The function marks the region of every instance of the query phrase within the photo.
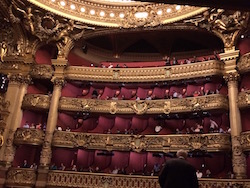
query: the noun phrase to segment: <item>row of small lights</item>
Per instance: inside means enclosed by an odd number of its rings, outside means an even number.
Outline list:
[[[64,1],[60,1],[60,5],[63,7],[66,6],[66,2]],[[71,10],[75,10],[76,8],[77,7],[73,4],[70,5]],[[95,10],[91,9],[89,13],[92,15],[95,15],[96,11],[95,13]],[[81,6],[80,10],[83,14],[86,11],[84,7],[82,7]],[[163,11],[162,10],[158,10],[157,13],[158,15],[162,15],[163,13]],[[125,14],[124,13],[120,13],[119,16],[120,18],[124,18],[125,16]],[[101,11],[100,14],[101,17],[104,17],[105,16],[105,12],[103,11]],[[177,11],[181,9],[181,7],[182,6],[178,5],[175,7]],[[169,13],[173,10],[170,8],[169,8],[165,11],[168,13]],[[113,13],[108,14],[111,16],[109,17],[113,17],[116,15]],[[146,17],[148,16],[145,13],[144,16],[141,16],[145,18]],[[53,3],[57,1],[55,0],[51,0]]]

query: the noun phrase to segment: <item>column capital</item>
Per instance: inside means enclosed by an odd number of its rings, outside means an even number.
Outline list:
[[[240,76],[238,72],[230,72],[226,74],[222,77],[225,79],[226,83],[227,82],[235,81],[236,82],[239,80]]]
[[[57,77],[52,78],[51,80],[55,86],[59,86],[63,87],[66,83],[65,79],[63,78]]]

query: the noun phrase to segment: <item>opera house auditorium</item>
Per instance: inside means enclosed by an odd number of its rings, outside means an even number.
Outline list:
[[[0,164],[0,187],[19,188],[56,188],[60,187],[103,188],[160,188],[158,176],[165,162],[176,157],[176,152],[181,149],[188,152],[188,162],[196,168],[200,188],[250,188],[250,18],[250,7],[245,6],[201,4],[201,0],[191,0],[183,1],[169,0],[169,4],[159,2],[145,2],[125,0],[0,0]]]

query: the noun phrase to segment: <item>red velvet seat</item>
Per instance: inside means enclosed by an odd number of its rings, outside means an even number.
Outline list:
[[[111,131],[113,133],[118,133],[119,130],[120,133],[124,133],[126,128],[126,130],[129,130],[131,126],[131,119],[130,117],[126,118],[122,116],[116,116],[115,118],[115,122],[113,127]]]
[[[111,130],[113,128],[114,124],[115,120],[114,122],[115,119],[111,117],[101,116],[99,116],[98,121],[97,127],[95,128],[96,129],[90,130],[87,132],[94,133],[107,133],[109,129]]]
[[[135,116],[132,118],[131,128],[129,129],[134,130],[132,131],[136,134],[139,134],[146,129],[148,125],[148,121],[147,118],[143,117]]]
[[[130,152],[129,163],[128,167],[126,169],[127,174],[131,174],[129,173],[135,174],[139,174],[141,175],[143,171],[144,167],[144,166],[147,162],[147,153],[141,152],[142,153]]]
[[[95,152],[94,150],[88,150],[78,149],[77,154],[77,159],[76,164],[78,168],[78,169],[82,169],[83,170],[84,168],[84,171],[88,171],[89,166],[92,166],[93,165]]]

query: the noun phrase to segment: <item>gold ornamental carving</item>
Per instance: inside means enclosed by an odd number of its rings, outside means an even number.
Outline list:
[[[240,73],[245,73],[249,71],[250,69],[250,53],[246,53],[248,54],[245,54],[240,58],[238,62],[237,67]]]
[[[18,145],[23,144],[37,145],[41,145],[43,144],[44,136],[44,132],[42,130],[30,128],[18,128],[15,133],[14,140],[14,144]]]
[[[41,153],[40,158],[40,166],[44,167],[48,167],[50,165],[51,157],[52,157],[51,142],[53,137],[53,133],[47,132],[46,131],[44,140]]]
[[[228,101],[226,97],[222,95],[218,94],[212,94],[212,95],[184,98],[180,99],[154,100],[140,100],[136,101],[128,100],[103,100],[85,99],[65,97],[61,97],[59,103],[59,109],[67,111],[85,111],[106,113],[117,114],[139,114],[137,115],[146,114],[152,114],[163,113],[167,114],[171,112],[172,113],[187,112],[193,111],[208,110],[219,109],[223,109],[228,110]]]
[[[11,130],[9,130],[8,135],[6,142],[5,152],[4,153],[4,157],[3,161],[6,162],[7,165],[11,165],[11,163],[14,159],[15,151],[16,149],[13,144],[14,136],[15,131]]]
[[[228,73],[222,77],[227,81],[225,82],[237,82],[239,80],[240,74],[239,76],[238,72],[231,72],[229,73]]]
[[[233,47],[240,31],[244,31],[247,27],[247,25],[249,18],[249,14],[248,12],[238,11],[229,11],[221,9],[211,9],[206,11],[201,15],[197,15],[199,16],[192,18],[189,20],[185,20],[186,23],[190,22],[198,26],[214,33],[219,37],[221,38],[223,42],[226,49],[233,49]]]
[[[33,187],[35,185],[36,179],[36,173],[34,169],[30,169],[28,168],[24,169],[20,168],[10,168],[8,172],[7,171],[6,184],[9,188],[9,186],[22,186]]]
[[[66,83],[65,79],[63,78],[55,77],[51,79],[51,80],[55,86],[59,87],[63,87]]]
[[[241,141],[240,142],[242,146],[242,150],[245,151],[250,151],[250,131],[246,131],[248,132],[243,132],[241,135]]]
[[[51,79],[53,74],[53,71],[51,66],[49,65],[34,65],[31,70],[30,75],[34,78],[47,79]]]
[[[245,155],[244,155],[242,146],[241,141],[241,137],[239,136],[233,136],[231,137],[232,141],[232,164],[234,173],[237,178],[246,178],[246,169],[247,165],[246,164],[246,160]]]
[[[34,94],[26,94],[23,99],[22,106],[22,108],[28,109],[32,109],[32,108],[48,110],[49,109],[50,101],[50,97],[48,95]]]
[[[143,150],[147,151],[166,152],[164,151],[173,152],[177,151],[180,149],[190,150],[194,150],[199,149],[207,151],[227,151],[231,149],[230,134],[220,134],[216,133],[212,134],[206,134],[172,135],[133,135],[111,134],[94,134],[73,132],[61,131],[55,131],[53,138],[52,145],[56,147],[79,148],[93,149],[108,150],[128,151],[133,150],[131,151],[139,152]]]
[[[151,5],[140,5],[135,7],[134,7],[126,13],[125,14],[126,19],[123,19],[122,22],[121,26],[125,28],[148,27],[154,27],[161,24],[162,23],[160,17],[161,16],[157,14],[158,8]]]
[[[250,104],[250,90],[245,90],[247,91],[243,91],[239,93],[238,98],[238,107],[241,108],[245,108],[249,106]]]
[[[207,61],[201,62],[196,63],[164,67],[139,68],[117,68],[113,69],[105,68],[92,68],[77,66],[69,66],[65,69],[64,73],[65,79],[74,80],[79,80],[109,82],[146,82],[178,80],[194,78],[200,77],[201,75],[206,76],[211,76],[215,75],[222,76],[224,72],[224,65],[222,62],[215,60],[211,60]]]
[[[101,187],[105,188],[105,186],[109,187],[118,188],[132,188],[130,187],[137,188],[150,188],[148,187],[156,188],[160,188],[158,181],[158,177],[156,176],[129,175],[114,174],[96,173],[80,172],[64,171],[63,173],[60,171],[55,170],[49,171],[48,178],[48,186],[57,187],[71,187],[90,188]],[[204,178],[199,178],[199,188],[218,187],[225,188],[229,186],[233,187],[237,187],[248,188],[250,184],[250,181],[247,179],[226,179]]]

